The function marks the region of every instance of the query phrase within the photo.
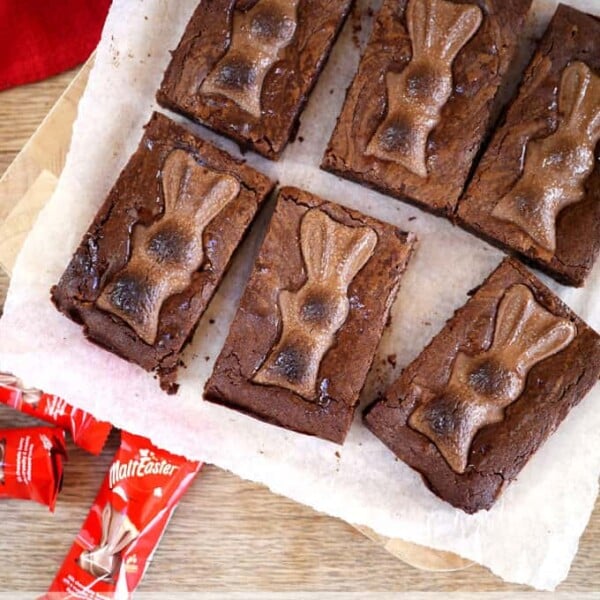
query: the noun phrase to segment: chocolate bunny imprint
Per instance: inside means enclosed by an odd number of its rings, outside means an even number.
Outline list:
[[[98,307],[119,317],[132,327],[142,340],[152,345],[156,338],[161,307],[167,298],[183,291],[190,285],[192,275],[202,264],[204,257],[203,233],[205,228],[226,205],[238,195],[240,188],[239,181],[231,175],[223,174],[201,166],[190,154],[182,150],[173,150],[164,162],[162,182],[165,200],[164,215],[148,227],[139,225],[135,227],[132,237],[131,256],[126,266],[109,281],[97,301]]]
[[[304,216],[301,223],[300,239],[302,252],[306,268],[306,281],[298,291],[282,290],[279,295],[279,305],[281,320],[281,332],[280,339],[256,374],[253,379],[256,383],[284,387],[311,401],[316,399],[316,385],[320,363],[334,341],[335,334],[347,319],[349,311],[348,286],[372,255],[377,243],[377,233],[368,227],[350,227],[337,222],[320,209],[311,209]]]
[[[103,509],[101,518],[102,534],[100,544],[92,550],[83,551],[78,559],[78,563],[80,567],[95,577],[106,579],[111,579],[118,570],[121,552],[137,537],[139,532],[124,513],[118,513],[108,501]]]
[[[409,417],[409,426],[430,438],[455,472],[462,473],[466,470],[471,443],[477,432],[483,427],[503,420],[505,408],[518,399],[524,389],[528,372],[539,362],[557,353],[569,345],[576,335],[576,326],[566,318],[557,317],[538,304],[529,288],[521,283],[511,287],[502,298],[497,313],[493,341],[489,349],[473,356],[460,352],[456,355],[450,378],[444,390],[438,396],[423,388],[423,400]]]
[[[259,0],[250,10],[244,11],[238,10],[234,11],[230,46],[223,58],[219,61],[201,86],[201,92],[219,94],[225,96],[234,102],[241,108],[257,118],[261,117],[261,96],[264,80],[271,67],[279,60],[280,52],[292,42],[297,26],[297,7],[299,0]]]
[[[399,163],[406,169],[423,178],[427,177],[427,142],[430,134],[440,121],[442,109],[450,97],[453,87],[452,65],[459,52],[477,31],[482,21],[482,11],[478,6],[451,2],[444,0],[409,0],[406,10],[406,18],[409,35],[412,45],[412,59],[400,74],[389,70],[386,74],[387,114],[368,144],[366,153],[381,159]]]
[[[581,200],[584,194],[585,181],[595,167],[595,147],[600,139],[600,78],[584,63],[578,61],[566,66],[561,79],[558,103],[559,114],[558,125],[555,132],[544,138],[531,140],[526,147],[522,176],[511,189],[498,203],[491,214],[500,220],[512,223],[518,227],[527,235],[546,253],[552,256],[556,249],[556,219],[562,209]]]

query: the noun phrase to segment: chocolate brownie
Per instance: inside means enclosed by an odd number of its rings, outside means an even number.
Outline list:
[[[357,403],[415,241],[414,235],[295,188],[283,188],[279,194],[274,214],[225,344],[205,389],[205,398],[286,428],[341,443],[349,430]]]
[[[518,95],[508,110],[504,123],[496,132],[478,167],[464,197],[459,203],[458,220],[462,226],[505,250],[518,253],[522,259],[543,270],[563,284],[582,286],[592,267],[600,248],[600,19],[560,4],[526,72]]]
[[[420,473],[430,489],[444,500],[469,513],[490,508],[506,486],[515,479],[530,458],[559,425],[569,412],[596,383],[600,374],[600,337],[515,259],[506,259],[492,274],[387,391],[383,399],[377,401],[365,412],[365,423],[397,456]]]
[[[462,193],[471,167],[479,148],[489,131],[496,108],[499,87],[516,53],[518,40],[532,0],[385,0],[377,18],[372,35],[346,99],[322,162],[322,168],[439,214],[451,216]]]
[[[84,333],[92,341],[158,375],[163,389],[176,392],[176,374],[182,350],[193,334],[199,320],[229,265],[232,255],[265,198],[275,186],[268,178],[194,135],[166,117],[155,113],[148,124],[139,146],[126,165],[96,216],[57,286],[52,289],[52,300],[61,312],[84,327]]]
[[[299,116],[318,77],[325,64],[333,44],[354,0],[212,0],[200,3],[191,19],[168,68],[157,96],[159,103],[236,140],[241,146],[250,148],[270,159],[277,159],[293,135],[298,123]]]

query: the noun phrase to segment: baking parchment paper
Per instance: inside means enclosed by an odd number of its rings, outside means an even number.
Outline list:
[[[600,389],[597,385],[532,460],[491,511],[469,516],[441,501],[428,491],[417,474],[400,461],[362,425],[359,412],[344,447],[274,427],[202,400],[202,389],[221,347],[261,237],[268,210],[262,214],[201,323],[184,359],[187,368],[181,370],[181,389],[175,397],[163,394],[152,375],[85,341],[80,328],[59,314],[49,301],[49,289],[58,280],[85,230],[137,143],[155,105],[154,94],[197,0],[114,0],[74,128],[71,148],[57,190],[42,212],[17,261],[0,326],[0,371],[12,372],[32,387],[44,389],[120,428],[147,436],[164,449],[214,464],[348,522],[367,525],[378,533],[453,552],[483,564],[505,580],[550,590],[566,577],[580,537],[595,504],[600,467]],[[357,37],[364,42],[371,21],[365,13],[360,33],[354,17],[348,21],[304,113],[297,139],[278,164],[247,154],[248,162],[287,185],[295,185],[415,232],[421,243],[407,272],[362,398],[365,405],[413,359],[468,295],[501,260],[501,253],[442,219],[319,170],[319,163],[359,58]],[[597,264],[584,290],[573,290],[545,280],[577,312],[595,328],[600,329],[600,268]],[[554,10],[556,1],[535,0],[530,32],[540,33]],[[236,155],[237,146],[200,127],[190,127]],[[571,2],[583,10],[600,13],[599,0]],[[526,60],[532,44],[524,39],[522,56]],[[369,4],[364,0],[357,5],[362,12]]]

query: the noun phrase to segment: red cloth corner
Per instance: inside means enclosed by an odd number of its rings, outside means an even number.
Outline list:
[[[111,0],[0,0],[0,90],[10,87],[43,79],[73,67],[85,61],[97,45]]]

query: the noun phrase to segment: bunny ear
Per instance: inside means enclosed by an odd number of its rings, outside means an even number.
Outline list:
[[[335,223],[324,213],[318,209],[311,209],[304,215],[301,225],[301,243],[302,253],[305,261],[308,278],[315,280],[323,280],[326,276],[327,267],[332,258],[329,251],[331,245],[331,239],[335,234]]]
[[[349,239],[345,250],[343,254],[342,263],[339,270],[342,280],[349,284],[369,259],[373,253],[378,241],[377,234],[371,229],[367,227],[356,228],[353,234]]]
[[[224,175],[212,173],[197,165],[197,169],[202,169],[203,173],[196,171],[191,179],[197,179],[191,182],[189,187],[193,190],[204,190],[202,203],[196,212],[195,217],[196,224],[199,229],[204,229],[205,226],[213,220],[230,201],[237,197],[240,191],[240,183],[236,178],[230,175]]]
[[[590,137],[594,138],[600,135],[600,79],[586,64],[579,60],[568,65],[564,71],[561,80],[559,96],[559,107],[565,121],[571,125],[585,130]]]
[[[181,203],[190,207],[190,212],[195,212],[195,219],[198,226],[206,225],[218,214],[227,203],[239,194],[240,184],[236,178],[230,175],[217,173],[202,166],[188,153],[182,150],[173,150],[166,159],[163,169],[163,187],[165,199],[165,214],[175,212]]]
[[[136,538],[139,533],[127,516],[123,513],[115,513],[113,510],[110,522],[106,544],[106,551],[114,556],[119,553]]]
[[[559,95],[559,107],[566,121],[572,120],[581,111],[588,89],[591,77],[591,70],[583,63],[579,61],[569,64],[564,71],[561,79]]]
[[[187,152],[178,149],[171,152],[166,159],[163,166],[162,175],[162,182],[165,201],[165,213],[175,210],[178,202],[188,185],[187,181],[191,171],[193,171],[194,166],[199,166],[193,158]]]
[[[447,11],[446,24],[443,19],[440,19],[440,32],[442,40],[446,39],[441,55],[446,61],[451,63],[459,52],[477,31],[482,23],[483,17],[481,9],[478,6],[472,5],[451,4]]]
[[[406,10],[406,14],[407,26],[412,46],[412,50],[413,60],[422,55],[423,51],[427,46],[426,41],[431,28],[431,21],[430,17],[431,9],[431,5],[429,0],[409,0]]]
[[[355,228],[338,223],[321,210],[317,209],[312,209],[304,215],[301,226],[301,247],[306,266],[308,278],[314,281],[321,281],[330,280],[336,285],[344,287],[348,285],[355,275],[366,262],[372,253],[377,242],[377,236],[374,231],[366,227]]]
[[[526,372],[536,363],[560,351],[572,341],[576,334],[576,326],[567,319],[554,315],[538,304],[529,288],[521,283],[511,287],[505,294],[500,304],[497,315],[496,326],[492,347],[502,352],[506,352],[510,350],[517,369],[521,372]]]
[[[548,315],[545,319],[546,323],[544,329],[541,328],[535,339],[524,351],[519,361],[519,366],[521,370],[528,370],[531,366],[560,351],[571,343],[577,332],[576,327],[571,321],[557,317],[553,315]]]
[[[460,50],[475,33],[481,24],[483,17],[481,9],[475,5],[451,3],[446,0],[410,0],[406,12],[407,23],[413,50],[413,60],[419,58],[424,54],[430,55],[433,60],[443,60],[451,63]]]
[[[511,287],[504,295],[499,305],[496,318],[496,323],[493,341],[493,347],[503,347],[513,345],[522,333],[523,327],[529,317],[535,301],[532,293],[526,285],[519,284]]]
[[[111,504],[107,502],[104,507],[101,514],[101,534],[100,547],[105,547],[109,538],[109,534],[111,521],[113,517],[113,509]]]

